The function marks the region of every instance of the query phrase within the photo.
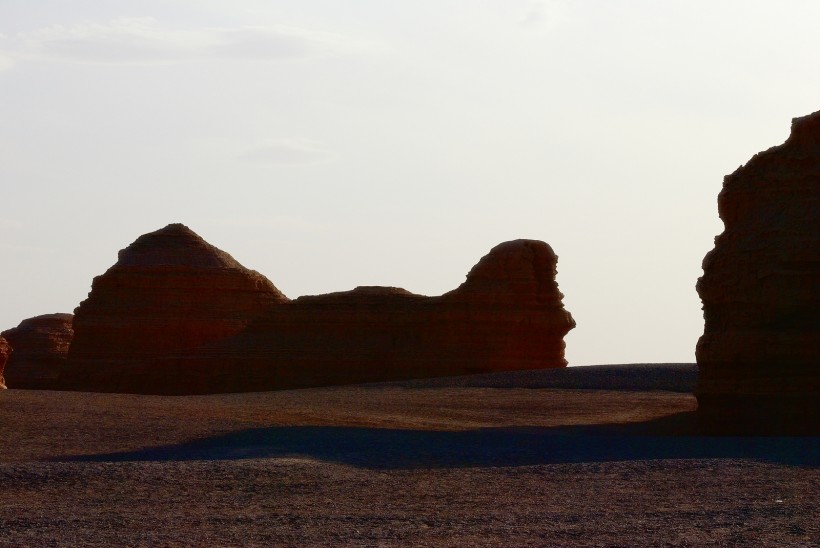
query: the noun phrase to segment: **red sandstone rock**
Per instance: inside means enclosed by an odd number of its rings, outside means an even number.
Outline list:
[[[546,243],[522,239],[497,246],[473,268],[460,288],[439,297],[423,297],[398,288],[360,287],[348,292],[303,297],[291,302],[262,276],[243,267],[181,225],[171,225],[162,230],[143,236],[121,253],[117,264],[95,280],[89,298],[75,310],[75,335],[63,377],[64,387],[82,390],[169,394],[192,394],[265,390],[509,370],[565,367],[563,337],[575,324],[563,307],[555,279],[556,256]]]
[[[820,111],[811,115],[793,120],[791,136],[784,144],[755,155],[747,164],[725,178],[718,200],[719,213],[725,224],[724,232],[716,238],[715,247],[703,260],[704,275],[696,285],[704,306],[705,330],[697,345],[699,413],[707,429],[714,431],[740,431],[773,433],[818,432],[820,428],[820,274]]]
[[[230,364],[224,371],[242,371],[242,375],[224,374],[217,385],[203,385],[197,388],[201,392],[261,390],[353,383],[565,366],[563,336],[576,325],[563,306],[555,279],[557,257],[548,245],[539,241],[519,240],[498,245],[473,268],[462,286],[440,297],[426,297],[391,287],[358,287],[352,291],[300,298],[272,309],[236,337],[206,350],[202,355],[215,363]]]
[[[157,359],[186,358],[195,354],[202,346],[238,333],[253,319],[271,306],[289,301],[272,283],[259,273],[245,268],[229,255],[209,244],[184,225],[172,224],[160,230],[142,236],[118,254],[118,262],[102,275],[95,278],[88,298],[75,310],[74,335],[62,381],[67,388],[93,391],[162,392],[162,385],[184,386],[193,379],[173,378],[173,371],[159,371]],[[191,372],[198,376],[208,372]]]
[[[65,362],[73,334],[71,314],[59,313],[38,316],[24,320],[17,327],[3,332],[2,335],[14,351],[7,363],[6,374],[6,383],[9,387],[17,389],[59,389],[58,377]]]
[[[4,369],[12,350],[7,341],[2,337],[0,337],[0,389],[4,389],[6,388],[4,376]]]

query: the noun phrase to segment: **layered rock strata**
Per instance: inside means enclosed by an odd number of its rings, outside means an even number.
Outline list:
[[[207,348],[202,357],[225,365],[217,384],[199,386],[201,392],[260,390],[457,375],[566,366],[563,337],[576,324],[563,306],[555,279],[557,257],[546,243],[530,240],[517,240],[498,245],[472,269],[460,288],[438,297],[427,297],[390,287],[360,287],[348,292],[303,297],[274,308],[236,337]]]
[[[80,390],[149,393],[187,393],[186,385],[197,380],[178,376],[173,369],[164,369],[164,363],[170,360],[191,358],[205,345],[230,337],[242,331],[250,321],[274,305],[289,301],[270,281],[257,272],[247,269],[226,253],[209,244],[183,224],[172,224],[162,229],[142,236],[119,253],[117,263],[93,281],[91,292],[75,311],[74,328],[75,332],[61,380],[63,387]],[[212,371],[190,371],[193,376],[210,375]]]
[[[725,179],[717,205],[726,230],[715,239],[715,247],[703,260],[704,274],[696,286],[704,305],[705,330],[697,345],[699,414],[707,431],[751,433],[818,433],[820,427],[820,240],[820,112],[793,120],[791,135],[784,144],[758,154]]]
[[[41,389],[46,390],[59,389],[59,375],[65,363],[73,334],[72,315],[64,312],[33,317],[22,321],[17,327],[4,331],[1,335],[7,340],[13,351],[7,363],[5,376],[7,387],[17,389]]]
[[[7,341],[0,335],[0,389],[4,389],[6,388],[4,376],[4,370],[8,359],[12,351],[12,350]]]

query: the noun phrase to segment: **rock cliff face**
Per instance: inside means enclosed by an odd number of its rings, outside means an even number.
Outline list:
[[[5,376],[7,387],[18,389],[59,389],[58,377],[65,362],[73,334],[71,314],[58,313],[39,316],[24,320],[17,327],[3,332],[2,335],[14,351],[7,363]]]
[[[791,136],[784,144],[758,154],[726,179],[718,198],[719,214],[726,227],[703,262],[704,274],[696,286],[704,305],[705,330],[697,345],[699,414],[706,429],[713,432],[788,433],[818,433],[820,426],[820,244],[820,112],[793,120]]]
[[[4,369],[8,359],[11,353],[11,348],[3,337],[0,337],[0,389],[4,389],[6,388],[4,376]]]
[[[379,381],[565,366],[563,337],[576,323],[563,307],[555,279],[557,257],[546,243],[530,240],[516,240],[497,246],[470,271],[464,285],[440,297],[425,297],[392,287],[358,287],[352,291],[300,298],[272,309],[236,337],[207,348],[202,357],[223,365],[217,384],[198,386],[200,392],[262,390]]]
[[[192,379],[173,378],[173,371],[162,371],[163,360],[192,357],[203,345],[232,336],[244,329],[249,322],[271,306],[289,301],[272,283],[259,273],[245,268],[229,255],[209,244],[183,224],[172,224],[160,230],[142,236],[118,254],[118,262],[102,275],[95,278],[89,296],[75,311],[74,336],[61,380],[63,387],[91,391],[161,392],[164,385],[183,386]]]

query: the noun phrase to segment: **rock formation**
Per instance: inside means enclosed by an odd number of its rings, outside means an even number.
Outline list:
[[[715,239],[715,248],[703,259],[704,274],[696,286],[704,305],[705,330],[697,345],[699,414],[707,432],[790,433],[817,433],[820,429],[820,256],[820,111],[811,115],[793,120],[791,135],[784,144],[758,154],[725,179],[717,205],[726,230]]]
[[[4,369],[12,350],[7,341],[0,335],[0,389],[4,389],[6,388],[4,376]]]
[[[473,268],[460,288],[439,297],[423,297],[398,288],[362,287],[346,292],[288,300],[265,277],[246,269],[181,225],[173,225],[141,237],[119,254],[119,261],[103,275],[95,278],[90,295],[75,311],[75,334],[61,380],[66,389],[162,394],[194,394],[266,390],[484,372],[565,366],[563,337],[575,324],[564,308],[555,280],[557,257],[546,243],[523,239],[498,245]]]
[[[38,316],[24,320],[17,327],[3,332],[2,336],[7,340],[13,351],[6,368],[6,383],[8,387],[18,389],[59,389],[58,378],[65,361],[73,334],[71,314],[58,313]]]
[[[289,301],[270,281],[257,272],[245,268],[229,255],[209,244],[183,224],[172,224],[160,230],[142,236],[119,253],[117,263],[93,281],[91,292],[75,311],[74,329],[75,334],[61,381],[66,388],[94,391],[163,392],[166,386],[174,386],[173,392],[185,392],[185,385],[193,379],[174,377],[173,371],[162,371],[162,361],[193,356],[202,346],[237,334],[253,319],[273,305]]]
[[[566,366],[563,337],[576,324],[563,307],[555,279],[557,257],[546,243],[530,240],[520,240],[499,244],[471,270],[462,286],[440,297],[427,297],[390,287],[359,287],[351,291],[325,295],[301,297],[285,305],[275,307],[236,337],[208,348],[204,354],[215,363],[229,364],[217,385],[199,387],[202,392],[260,390],[391,380]],[[242,376],[229,372],[243,370]]]

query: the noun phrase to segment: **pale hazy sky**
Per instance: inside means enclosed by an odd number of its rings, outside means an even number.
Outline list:
[[[117,251],[145,233],[179,221],[268,278],[290,297],[350,289],[357,285],[392,285],[432,296],[455,288],[481,256],[499,242],[522,237],[547,241],[559,255],[558,282],[578,326],[566,339],[569,364],[694,361],[694,347],[704,325],[695,286],[703,257],[722,228],[715,202],[724,177],[756,153],[786,140],[791,119],[820,109],[820,1],[415,0],[285,1],[262,0],[0,1],[0,330],[36,314],[71,311],[88,293],[92,279],[115,262]]]

